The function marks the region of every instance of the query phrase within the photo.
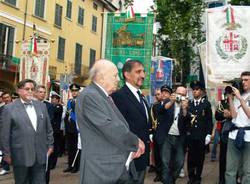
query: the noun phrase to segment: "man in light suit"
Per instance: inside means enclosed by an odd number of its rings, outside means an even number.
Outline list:
[[[132,158],[136,158],[143,154],[145,147],[142,141],[130,131],[127,122],[114,104],[109,95],[117,89],[119,79],[118,75],[118,71],[115,65],[111,62],[107,60],[98,60],[94,65],[90,71],[90,78],[92,83],[82,91],[76,102],[76,111],[77,121],[79,126],[82,146],[81,165],[80,171],[81,175],[80,180],[80,184],[121,184],[126,183],[129,177],[129,174],[126,169],[125,164],[129,155],[132,155]]]
[[[140,157],[134,160],[138,178],[138,180],[130,181],[134,184],[143,184],[146,172],[146,169],[149,164],[149,154],[150,150],[149,143],[150,142],[149,137],[149,129],[151,128],[151,124],[149,120],[149,108],[146,101],[141,92],[140,88],[142,87],[145,77],[145,73],[143,64],[137,60],[128,60],[124,65],[122,69],[123,76],[125,80],[125,85],[121,89],[111,95],[116,105],[125,118],[129,125],[130,130],[134,133],[144,142],[145,146],[145,153]]]
[[[3,110],[4,115],[2,118],[3,122],[0,136],[1,145],[4,155],[4,160],[13,166],[15,184],[45,184],[45,179],[46,161],[47,155],[50,155],[53,151],[53,131],[51,127],[49,116],[45,104],[41,103],[42,102],[32,100],[35,87],[35,81],[28,79],[24,79],[17,84],[17,91],[21,98],[5,106]]]

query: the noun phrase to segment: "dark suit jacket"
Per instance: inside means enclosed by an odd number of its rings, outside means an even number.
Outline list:
[[[151,126],[150,122],[148,122],[145,112],[145,110],[143,110],[141,105],[134,95],[126,85],[124,85],[121,89],[111,95],[116,105],[128,123],[129,125],[130,130],[134,133],[144,142],[145,146],[145,154],[138,158],[135,161],[136,170],[139,171],[144,170],[147,166],[149,162],[149,150],[150,152],[149,143],[149,130]]]
[[[189,139],[200,140],[205,140],[206,135],[210,134],[211,136],[213,126],[212,117],[212,111],[210,102],[207,99],[203,98],[199,104],[200,105],[196,106],[194,105],[194,101],[191,101],[189,104],[188,115],[189,121],[189,125],[187,133]],[[194,119],[193,118],[193,116],[197,116]],[[193,119],[193,123],[192,120],[192,118]]]
[[[164,107],[164,105],[170,100],[168,100],[163,103],[163,104],[160,105],[159,110],[159,124],[156,130],[155,138],[158,144],[163,144],[166,137],[174,121],[174,116],[175,104],[170,107],[170,109],[166,110]],[[181,137],[186,135],[187,121],[188,120],[187,118],[182,116],[182,111],[181,109],[178,118],[178,129]]]
[[[54,110],[53,119],[51,121],[52,126],[54,133],[59,133],[60,131],[62,117],[63,109],[62,105],[58,104],[59,105],[53,105],[53,112]]]
[[[17,100],[5,106],[3,110],[2,123],[1,135],[0,139],[3,151],[4,154],[11,157],[14,166],[21,166],[30,167],[34,165],[34,163],[41,164],[45,164],[48,148],[53,148],[53,132],[50,121],[49,116],[45,104],[39,101],[32,101],[37,115],[37,130],[35,131],[27,113],[23,104],[19,98]]]
[[[53,105],[49,102],[47,101],[43,101],[43,103],[45,103],[47,110],[51,121],[54,117],[54,109]]]

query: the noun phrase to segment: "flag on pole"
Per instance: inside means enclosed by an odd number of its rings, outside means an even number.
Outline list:
[[[36,33],[34,33],[31,39],[30,43],[29,50],[32,55],[36,55],[37,53],[37,40],[35,34]]]
[[[206,13],[207,17],[207,30],[206,63],[206,79],[208,87],[217,86],[223,85],[223,81],[231,80],[240,76],[241,72],[249,70],[250,66],[249,59],[250,61],[250,54],[249,50],[250,36],[249,32],[250,22],[248,20],[250,16],[250,6],[235,6],[227,5],[227,6],[208,9]]]
[[[135,14],[132,6],[128,6],[127,8],[126,15],[126,22],[134,21],[135,19]]]

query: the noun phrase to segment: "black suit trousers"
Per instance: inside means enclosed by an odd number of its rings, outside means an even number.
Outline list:
[[[77,152],[77,146],[78,136],[77,132],[75,133],[68,133],[66,134],[66,138],[68,153],[68,167],[71,168],[75,157]],[[74,168],[77,169],[79,168],[79,163],[75,163]]]
[[[189,180],[192,182],[195,181],[200,181],[201,179],[201,175],[202,173],[205,156],[205,140],[194,140],[190,139],[192,140],[188,140],[188,152],[187,163]]]

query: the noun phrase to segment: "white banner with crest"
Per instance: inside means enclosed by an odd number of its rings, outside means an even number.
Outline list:
[[[37,53],[33,53],[30,49],[30,43],[28,42],[23,42],[22,45],[22,54],[20,64],[20,75],[19,79],[22,80],[27,78],[35,81],[40,85],[47,85],[48,76],[49,60],[49,55],[50,43],[48,42],[37,42]]]
[[[242,6],[233,6],[229,5],[227,6],[210,9],[206,10],[207,18],[207,43],[206,74],[207,72],[206,78],[208,87],[217,85],[221,85],[223,81],[228,80],[240,77],[241,72],[246,71],[250,71],[250,30],[249,32],[250,24],[249,18],[250,16],[250,7]]]

